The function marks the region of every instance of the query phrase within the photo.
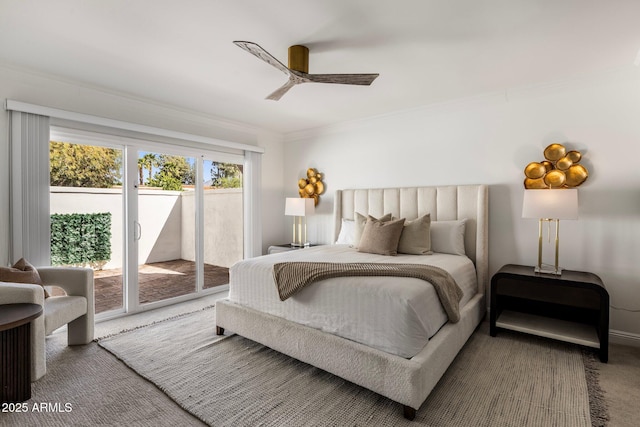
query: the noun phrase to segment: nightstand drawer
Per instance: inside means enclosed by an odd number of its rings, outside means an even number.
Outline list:
[[[523,280],[518,278],[511,278],[505,277],[497,283],[499,296],[508,296],[532,300],[585,308],[600,309],[601,300],[599,291],[593,289],[577,288],[575,286],[552,282],[541,283],[529,282],[523,284]]]

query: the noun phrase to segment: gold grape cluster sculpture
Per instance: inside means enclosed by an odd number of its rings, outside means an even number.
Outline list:
[[[299,179],[298,183],[299,189],[299,193],[300,197],[305,198],[313,198],[316,206],[319,202],[319,197],[324,191],[324,185],[322,181],[323,176],[319,173],[313,168],[308,168],[307,171],[307,178],[303,178]]]
[[[585,182],[588,177],[588,172],[586,168],[578,162],[582,159],[581,153],[575,150],[569,151],[561,144],[555,143],[546,147],[544,151],[545,160],[541,162],[532,162],[527,165],[524,170],[525,177],[524,184],[525,189],[568,188],[576,187]]]

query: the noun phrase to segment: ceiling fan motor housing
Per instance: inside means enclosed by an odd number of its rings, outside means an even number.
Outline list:
[[[299,45],[295,45],[288,48],[288,68],[305,73],[309,73],[309,49],[305,46]]]

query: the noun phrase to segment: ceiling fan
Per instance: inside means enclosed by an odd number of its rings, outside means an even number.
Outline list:
[[[288,52],[289,64],[288,68],[256,43],[245,41],[234,41],[233,43],[288,75],[289,79],[285,84],[266,97],[266,99],[277,101],[295,85],[305,83],[325,83],[359,85],[370,85],[380,74],[308,74],[309,56],[309,50],[306,46],[296,45],[289,47]]]

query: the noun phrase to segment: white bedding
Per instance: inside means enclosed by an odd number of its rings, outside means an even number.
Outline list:
[[[324,280],[312,284],[284,302],[279,299],[272,272],[272,265],[277,262],[296,261],[410,263],[434,265],[447,270],[457,282],[464,294],[460,304],[461,309],[477,292],[476,270],[470,259],[464,256],[446,254],[385,256],[358,252],[346,245],[327,245],[269,255],[245,260],[231,266],[229,300],[238,304],[346,338],[401,357],[410,358],[417,354],[434,334],[447,322],[447,317],[432,286],[421,279],[392,277],[347,277]]]

